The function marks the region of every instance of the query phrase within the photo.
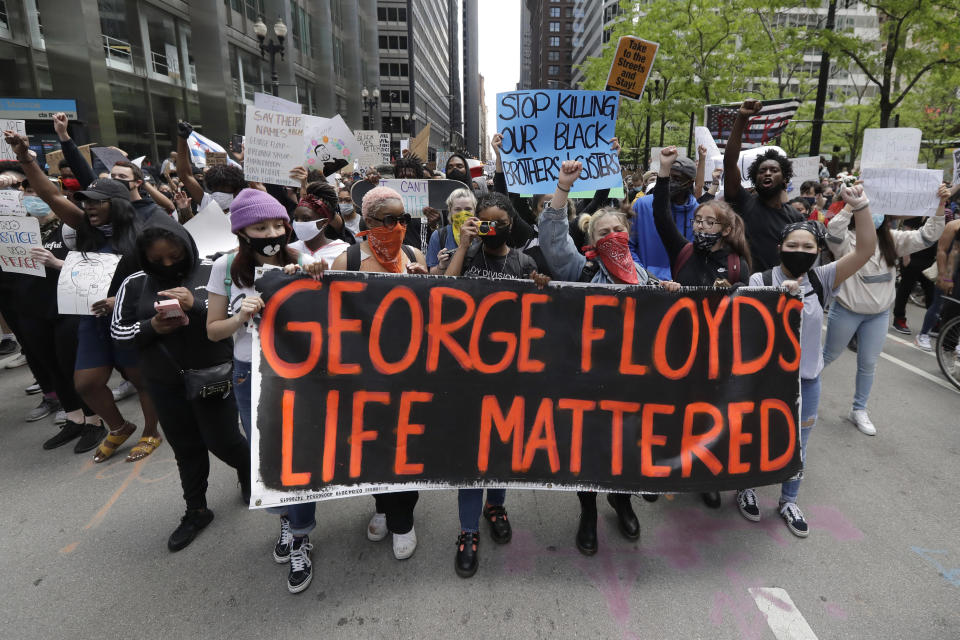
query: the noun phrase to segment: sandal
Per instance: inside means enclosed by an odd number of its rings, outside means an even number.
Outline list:
[[[136,430],[136,426],[128,422],[121,429],[131,429],[126,433],[121,432],[119,433],[109,432],[97,449],[94,456],[94,462],[97,463],[103,462],[113,456],[119,446],[121,446]]]
[[[163,442],[162,437],[142,437],[138,442],[131,450],[126,459],[126,462],[132,462],[143,459],[155,451]]]

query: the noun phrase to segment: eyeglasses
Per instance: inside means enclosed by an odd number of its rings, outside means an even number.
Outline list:
[[[405,213],[400,216],[386,215],[382,218],[378,218],[373,216],[367,215],[369,219],[378,221],[385,227],[389,229],[394,228],[398,223],[405,228],[412,219],[410,215]]]
[[[104,201],[87,198],[84,198],[80,203],[81,208],[85,210],[98,208]]]
[[[699,226],[705,229],[710,229],[715,227],[719,222],[715,219],[694,218],[693,223],[694,226]]]

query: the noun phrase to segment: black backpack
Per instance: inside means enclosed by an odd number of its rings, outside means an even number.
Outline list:
[[[811,285],[812,291],[806,295],[816,294],[822,309],[825,301],[825,297],[823,285],[816,271],[811,269],[807,274]],[[772,269],[770,269],[761,273],[764,286],[773,286]]]
[[[346,250],[347,260],[347,265],[346,270],[351,271],[359,271],[362,262],[361,253],[361,244],[353,244]],[[416,256],[413,248],[405,244],[400,246],[410,262],[416,262]]]

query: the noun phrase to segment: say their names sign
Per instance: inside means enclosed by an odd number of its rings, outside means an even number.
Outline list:
[[[612,91],[537,90],[497,93],[497,127],[503,138],[501,154],[507,188],[511,193],[526,194],[549,193],[554,192],[563,160],[581,161],[584,167],[575,185],[578,190],[592,190],[617,187],[622,183],[620,162],[617,154],[610,149],[610,141],[615,135],[615,125],[618,111],[619,93]]]
[[[639,100],[643,93],[646,81],[653,66],[655,57],[659,47],[658,43],[648,41],[632,36],[620,36],[606,83],[606,91],[618,91],[622,96],[635,100]]]
[[[43,247],[38,219],[32,216],[24,217],[0,216],[0,268],[4,272],[25,274],[42,277],[47,276],[43,264],[31,257],[30,249]]]
[[[920,169],[885,168],[868,167],[861,169],[860,177],[863,182],[864,191],[870,201],[871,213],[895,216],[930,216],[935,215],[940,203],[937,193],[943,179],[943,170]]]
[[[249,181],[289,186],[299,186],[298,182],[289,177],[290,170],[302,164],[304,115],[262,109],[255,106],[248,106],[246,114],[244,166],[244,176]]]

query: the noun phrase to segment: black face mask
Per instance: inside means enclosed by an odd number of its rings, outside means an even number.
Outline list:
[[[278,237],[264,238],[251,238],[244,235],[239,236],[247,243],[254,252],[266,257],[273,257],[281,254],[286,247],[288,240],[288,235]]]
[[[780,253],[781,264],[788,274],[794,277],[799,277],[807,273],[813,266],[818,256],[818,253],[811,253],[803,251],[787,251],[781,250]]]
[[[496,235],[481,236],[481,240],[484,246],[490,249],[498,249],[504,246],[508,239],[512,227],[508,226],[509,227],[498,227]]]
[[[811,207],[815,206],[816,202],[816,197],[812,197],[808,196],[801,198]]]
[[[160,283],[180,283],[187,277],[190,265],[189,261],[184,260],[169,266],[150,262],[149,271]]]
[[[687,196],[688,194],[692,194],[692,189],[693,183],[685,181],[683,182],[679,182],[671,179],[669,187],[669,191],[671,198],[676,199],[682,196]]]
[[[446,171],[446,179],[451,180],[459,181],[469,185],[470,180],[470,176],[466,171],[456,170],[450,170]]]
[[[697,249],[706,250],[710,249],[719,241],[722,236],[720,232],[714,233],[701,232],[697,231],[694,234],[694,244]]]

